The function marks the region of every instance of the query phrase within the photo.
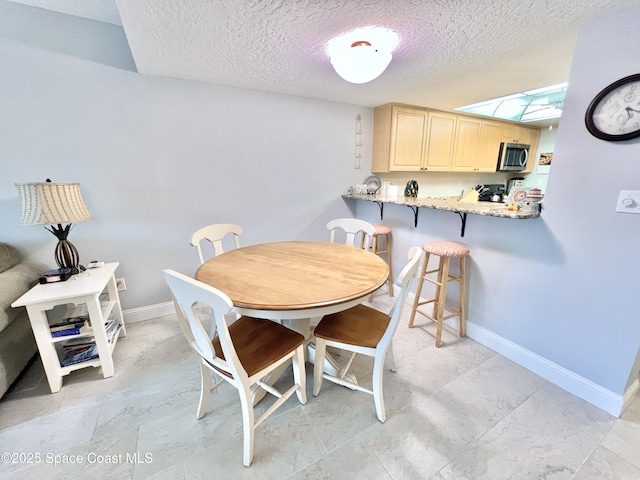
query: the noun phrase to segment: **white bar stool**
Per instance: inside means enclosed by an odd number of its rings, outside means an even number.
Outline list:
[[[435,347],[441,347],[442,321],[455,317],[459,317],[459,337],[466,337],[466,306],[465,260],[470,250],[464,245],[451,241],[433,241],[423,244],[422,248],[425,253],[425,257],[416,288],[415,297],[408,325],[409,328],[413,328],[416,311],[437,324],[436,340]],[[458,280],[460,287],[459,303],[457,310],[446,305],[446,296],[447,284]],[[425,280],[436,285],[435,297],[429,300],[420,302],[422,287]],[[449,270],[450,258],[459,258],[459,275],[452,275]],[[427,270],[430,255],[440,256],[438,268],[431,270]],[[418,307],[433,302],[432,314],[428,314]],[[437,272],[437,280],[427,276]],[[451,313],[445,317],[444,313],[445,309]]]
[[[389,294],[392,298],[394,296],[393,287],[392,262],[391,251],[391,228],[384,225],[374,225],[374,234],[372,238],[372,242],[371,249],[372,253],[379,255],[384,254],[389,267],[389,273],[388,286]],[[384,249],[380,249],[379,237],[384,237]],[[370,296],[369,301],[371,302],[373,298],[373,292]]]

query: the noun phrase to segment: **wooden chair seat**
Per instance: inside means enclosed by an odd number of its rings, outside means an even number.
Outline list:
[[[264,369],[280,358],[289,354],[304,343],[304,336],[275,322],[243,316],[229,326],[229,333],[239,359],[248,376],[252,376]],[[219,336],[215,336],[212,342],[217,358],[225,359]],[[212,365],[211,366],[221,373],[231,377],[231,373]]]
[[[314,330],[314,336],[329,340],[336,340],[351,345],[359,345],[370,348],[374,348],[378,345],[388,327],[391,320],[391,316],[362,304],[360,304],[350,309],[323,317],[321,322]]]

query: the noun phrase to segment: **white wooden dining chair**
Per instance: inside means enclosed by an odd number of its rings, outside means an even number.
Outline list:
[[[375,232],[374,226],[368,222],[359,219],[351,218],[341,218],[332,220],[327,223],[327,228],[330,232],[330,243],[336,243],[336,233],[338,229],[343,230],[346,235],[345,244],[348,245],[361,248],[368,248]],[[357,243],[358,236],[360,239],[359,246]]]
[[[165,280],[171,291],[180,325],[190,345],[199,358],[201,374],[201,394],[196,416],[199,420],[205,413],[211,394],[224,380],[234,386],[239,392],[243,422],[244,445],[243,450],[243,464],[249,467],[253,458],[255,429],[275,411],[295,392],[303,405],[307,402],[304,351],[304,336],[275,322],[237,315],[233,310],[232,302],[224,292],[167,268],[164,272]],[[294,385],[282,393],[261,380],[272,371],[291,360],[293,364]],[[278,398],[259,418],[255,419],[251,390],[255,384]],[[211,309],[218,332],[214,340],[210,339],[198,317],[197,306],[202,304],[208,305]],[[220,378],[213,386],[210,371],[214,371]]]
[[[383,373],[385,362],[388,356],[391,369],[395,370],[392,347],[392,338],[397,328],[400,316],[405,305],[411,282],[415,276],[423,253],[420,248],[412,247],[409,251],[409,261],[401,272],[398,278],[401,291],[389,315],[362,304],[357,305],[347,310],[326,316],[322,319],[314,330],[315,344],[314,386],[313,395],[318,396],[324,379],[373,395],[377,416],[381,422],[385,422],[386,416],[383,393]],[[344,379],[356,354],[363,354],[374,358],[372,385],[371,390]],[[336,376],[324,372],[323,366],[327,345],[351,352],[351,354]]]
[[[202,240],[207,240],[212,244],[214,251],[214,256],[224,253],[223,244],[223,240],[228,234],[232,234],[234,242],[235,248],[240,248],[239,236],[243,234],[243,228],[234,224],[214,224],[201,228],[193,233],[191,239],[191,245],[196,247],[201,264],[205,261],[202,250],[201,245]]]

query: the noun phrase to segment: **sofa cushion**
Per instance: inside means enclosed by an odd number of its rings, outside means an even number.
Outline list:
[[[12,308],[11,304],[30,289],[34,285],[38,282],[38,278],[47,268],[39,263],[23,261],[5,271],[0,274],[0,332],[24,310],[24,308]]]
[[[10,245],[4,243],[0,243],[0,273],[5,271],[19,263],[21,256],[17,249]]]

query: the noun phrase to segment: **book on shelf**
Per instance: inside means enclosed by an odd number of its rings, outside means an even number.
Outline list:
[[[118,335],[122,327],[121,323],[117,323],[113,329],[111,331],[107,332],[107,336],[110,343],[114,343],[115,339]]]
[[[55,326],[50,327],[51,335],[53,337],[60,337],[74,335],[85,334],[89,334],[93,331],[87,321],[81,321],[70,324]]]
[[[64,346],[64,354],[60,364],[63,367],[90,360],[97,358],[99,356],[97,347],[94,341],[87,343],[79,343],[73,346]]]
[[[81,334],[91,333],[91,326],[89,320],[88,312],[86,304],[81,304],[65,313],[65,316],[61,320],[55,321],[49,324],[52,337],[57,337]]]

